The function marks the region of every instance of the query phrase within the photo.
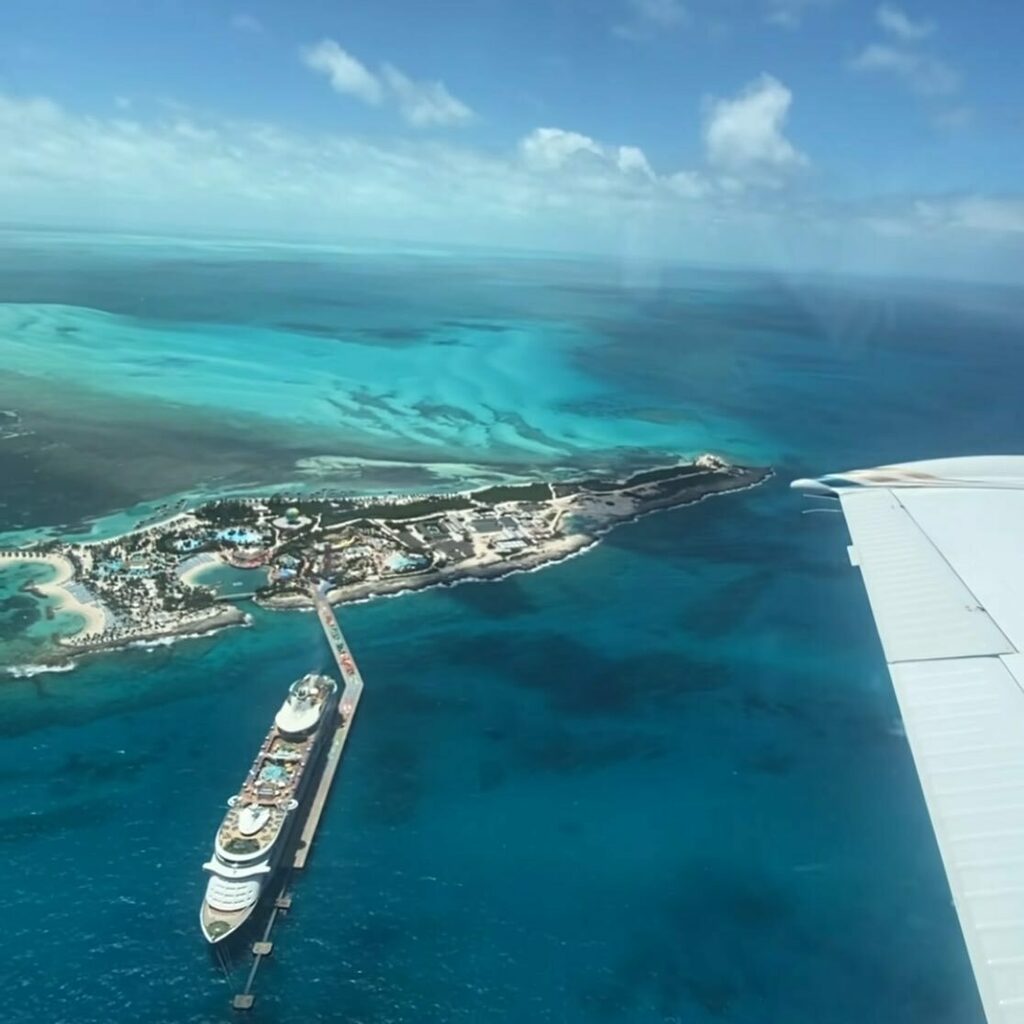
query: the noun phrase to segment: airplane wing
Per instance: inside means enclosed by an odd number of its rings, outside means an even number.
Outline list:
[[[816,480],[793,481],[794,488],[838,498],[852,538],[849,556],[863,578],[989,1024],[1024,1024],[1024,457],[985,456],[910,463],[835,474]]]

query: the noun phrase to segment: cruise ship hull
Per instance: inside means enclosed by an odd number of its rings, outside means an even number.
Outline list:
[[[229,811],[217,835],[213,855],[203,867],[210,875],[199,916],[201,931],[210,944],[221,943],[237,932],[253,915],[276,876],[283,859],[290,854],[296,825],[304,817],[315,779],[319,777],[325,749],[334,730],[338,711],[338,691],[333,681],[320,677],[333,688],[324,700],[314,727],[303,735],[281,730],[279,724],[288,712],[288,703],[280,712],[239,794],[229,802]],[[276,784],[280,790],[267,796],[267,787]]]

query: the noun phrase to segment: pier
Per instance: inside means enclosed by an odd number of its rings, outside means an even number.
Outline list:
[[[261,964],[273,951],[272,933],[279,916],[292,908],[290,889],[295,871],[305,869],[363,690],[363,680],[333,611],[322,590],[318,589],[314,594],[315,609],[340,673],[343,687],[339,703],[337,721],[317,787],[310,804],[295,850],[291,868],[286,868],[283,882],[273,905],[261,938],[252,945],[253,958],[244,988],[233,997],[232,1006],[237,1010],[251,1010],[255,1000],[253,989]]]
[[[341,674],[343,689],[339,704],[339,721],[328,752],[317,790],[312,800],[296,851],[293,865],[296,870],[305,867],[323,811],[363,690],[363,680],[332,609],[322,592],[316,593],[316,611]]]

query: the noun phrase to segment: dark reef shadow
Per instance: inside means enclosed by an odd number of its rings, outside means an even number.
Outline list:
[[[374,741],[369,754],[372,766],[367,775],[370,784],[360,791],[357,803],[357,811],[360,821],[365,824],[393,826],[407,823],[414,818],[418,810],[426,788],[422,773],[425,747],[417,741],[391,736]]]
[[[696,660],[673,650],[645,651],[620,657],[608,656],[566,634],[533,632],[528,644],[513,636],[478,635],[465,638],[449,655],[453,660],[497,676],[513,687],[530,689],[542,694],[551,710],[578,717],[641,715],[677,705],[696,695],[716,691],[729,686],[732,671],[726,663]]]
[[[538,606],[532,597],[514,576],[503,580],[488,581],[486,585],[465,585],[446,588],[439,592],[448,600],[460,606],[494,619],[498,619],[535,612]]]
[[[100,823],[111,821],[121,813],[121,803],[110,799],[98,798],[58,807],[52,807],[23,814],[16,814],[0,818],[0,844],[25,842],[39,837],[74,831],[77,827],[92,827]]]

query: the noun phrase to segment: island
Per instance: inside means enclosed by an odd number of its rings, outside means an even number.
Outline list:
[[[772,476],[771,469],[739,466],[707,453],[690,462],[641,470],[620,479],[591,478],[503,485],[464,492],[373,497],[274,494],[262,497],[225,497],[173,513],[116,538],[81,544],[54,539],[32,547],[0,551],[0,559],[46,562],[56,570],[51,580],[31,587],[81,616],[84,624],[77,633],[59,639],[64,656],[188,634],[200,634],[247,621],[240,604],[250,600],[268,609],[310,607],[313,588],[320,587],[335,604],[470,580],[485,580],[549,565],[586,550],[617,525],[649,513],[690,504],[710,496],[753,487]],[[223,593],[201,580],[218,567],[231,567],[253,582],[240,593]]]

